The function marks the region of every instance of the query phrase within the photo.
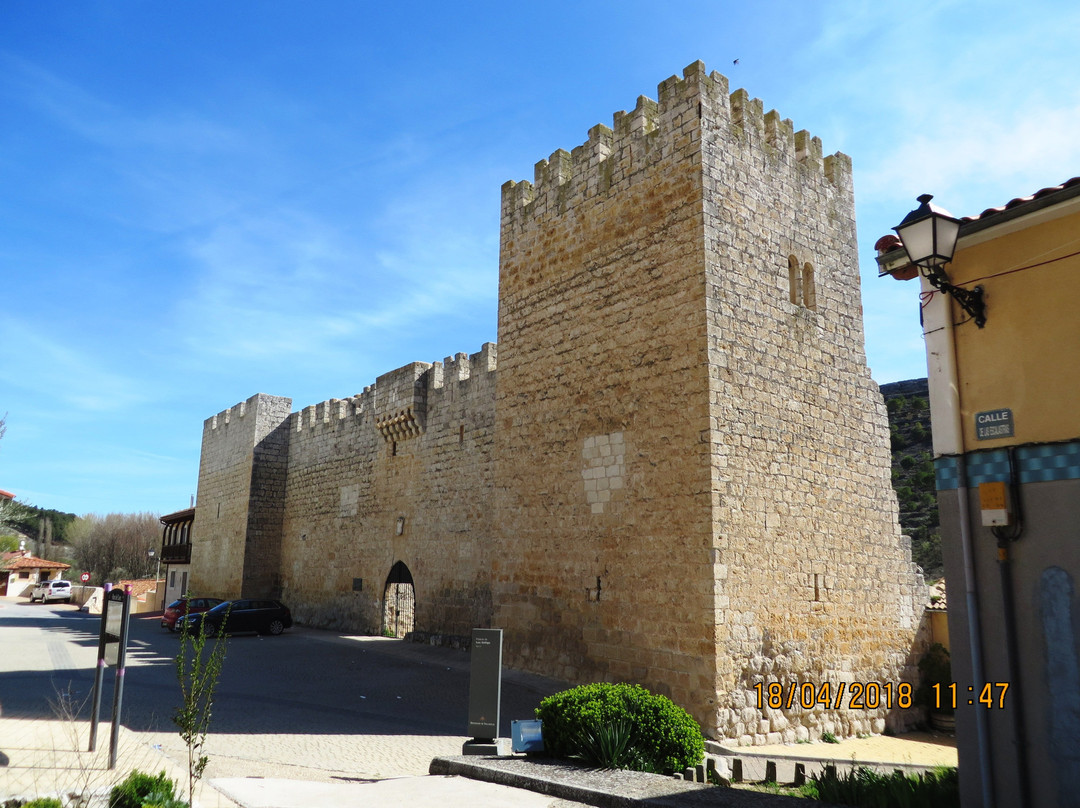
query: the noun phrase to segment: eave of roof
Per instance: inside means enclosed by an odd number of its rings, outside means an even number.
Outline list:
[[[973,216],[962,217],[958,238],[962,239],[966,236],[992,228],[1013,220],[1062,203],[1080,196],[1080,177],[1074,177],[1059,185],[1045,187],[1028,196],[1014,198],[1003,205],[989,208]],[[910,264],[898,238],[892,234],[886,234],[875,244],[878,254],[879,276],[902,270]]]
[[[970,234],[1066,201],[1080,195],[1080,177],[1074,177],[1061,184],[1043,188],[1028,196],[1015,198],[1001,206],[989,208],[976,215],[961,218],[960,238]]]
[[[193,521],[195,513],[195,508],[190,508],[169,514],[160,517],[160,522],[167,525],[180,522]]]
[[[59,562],[51,561],[38,558],[31,556],[29,557],[21,556],[16,558],[0,562],[0,568],[9,571],[14,571],[24,569],[70,569],[70,565]]]

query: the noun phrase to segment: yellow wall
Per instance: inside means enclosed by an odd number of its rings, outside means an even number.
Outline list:
[[[995,230],[961,240],[954,262],[946,268],[953,283],[972,289],[976,282],[984,287],[987,322],[982,330],[970,322],[955,329],[965,450],[972,451],[1014,444],[1067,440],[1080,437],[1080,374],[1060,371],[1080,366],[1080,256],[1073,254],[1080,250],[1080,206],[1072,205],[1072,213],[1009,233],[1009,225],[1000,227],[1005,234],[982,241]],[[1015,436],[989,440],[975,440],[975,414],[982,411],[1011,408],[1015,427]],[[966,319],[966,314],[953,303],[954,323]]]

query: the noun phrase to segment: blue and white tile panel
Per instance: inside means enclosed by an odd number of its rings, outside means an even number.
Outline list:
[[[1016,452],[1021,484],[1076,479],[1080,479],[1080,440],[1066,443],[1045,444],[1017,447]],[[1009,467],[1007,450],[1003,449],[984,450],[966,454],[968,485],[974,487],[983,482],[1009,481]],[[948,456],[935,459],[936,490],[951,490],[957,488],[957,456]]]

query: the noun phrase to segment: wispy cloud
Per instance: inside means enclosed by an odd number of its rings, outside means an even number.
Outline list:
[[[435,225],[423,236],[412,231],[418,225],[405,216],[355,234],[345,229],[342,222],[325,220],[303,212],[279,209],[264,212],[257,218],[241,218],[215,228],[204,237],[191,239],[188,245],[197,278],[191,296],[181,303],[177,319],[189,324],[187,344],[197,355],[261,361],[306,356],[329,363],[334,355],[355,351],[357,344],[384,341],[421,326],[436,327],[438,318],[484,298],[495,299],[495,236],[474,237]],[[362,244],[358,234],[368,234],[377,245]]]
[[[11,389],[19,389],[30,393],[41,403],[40,412],[55,413],[62,408],[66,417],[78,419],[104,413],[123,411],[153,399],[154,391],[148,388],[146,381],[114,369],[86,343],[74,344],[61,341],[47,334],[48,326],[31,324],[17,318],[7,317],[0,323],[0,344],[13,347],[0,364],[0,380]]]
[[[85,139],[112,150],[146,149],[206,153],[235,151],[250,145],[250,133],[241,136],[236,130],[189,110],[170,108],[166,111],[146,110],[140,114],[112,104],[64,78],[34,63],[7,52],[0,52],[0,66],[5,78],[0,84],[0,91],[22,104],[36,109],[67,129]]]

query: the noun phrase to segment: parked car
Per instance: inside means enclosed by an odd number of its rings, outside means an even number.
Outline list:
[[[30,601],[32,603],[39,599],[44,603],[51,601],[61,601],[66,603],[70,603],[72,597],[71,582],[64,580],[48,580],[41,581],[32,589]]]
[[[193,597],[181,597],[168,605],[164,611],[161,621],[161,626],[167,628],[171,631],[177,631],[177,620],[184,615],[204,612],[223,602],[223,599],[217,598]]]
[[[198,632],[203,624],[207,635],[216,635],[223,632],[230,634],[249,632],[277,635],[292,626],[292,617],[289,609],[279,601],[264,599],[239,599],[230,601],[224,601],[206,612],[188,615],[180,618],[176,626],[181,629],[185,623],[189,632]]]

